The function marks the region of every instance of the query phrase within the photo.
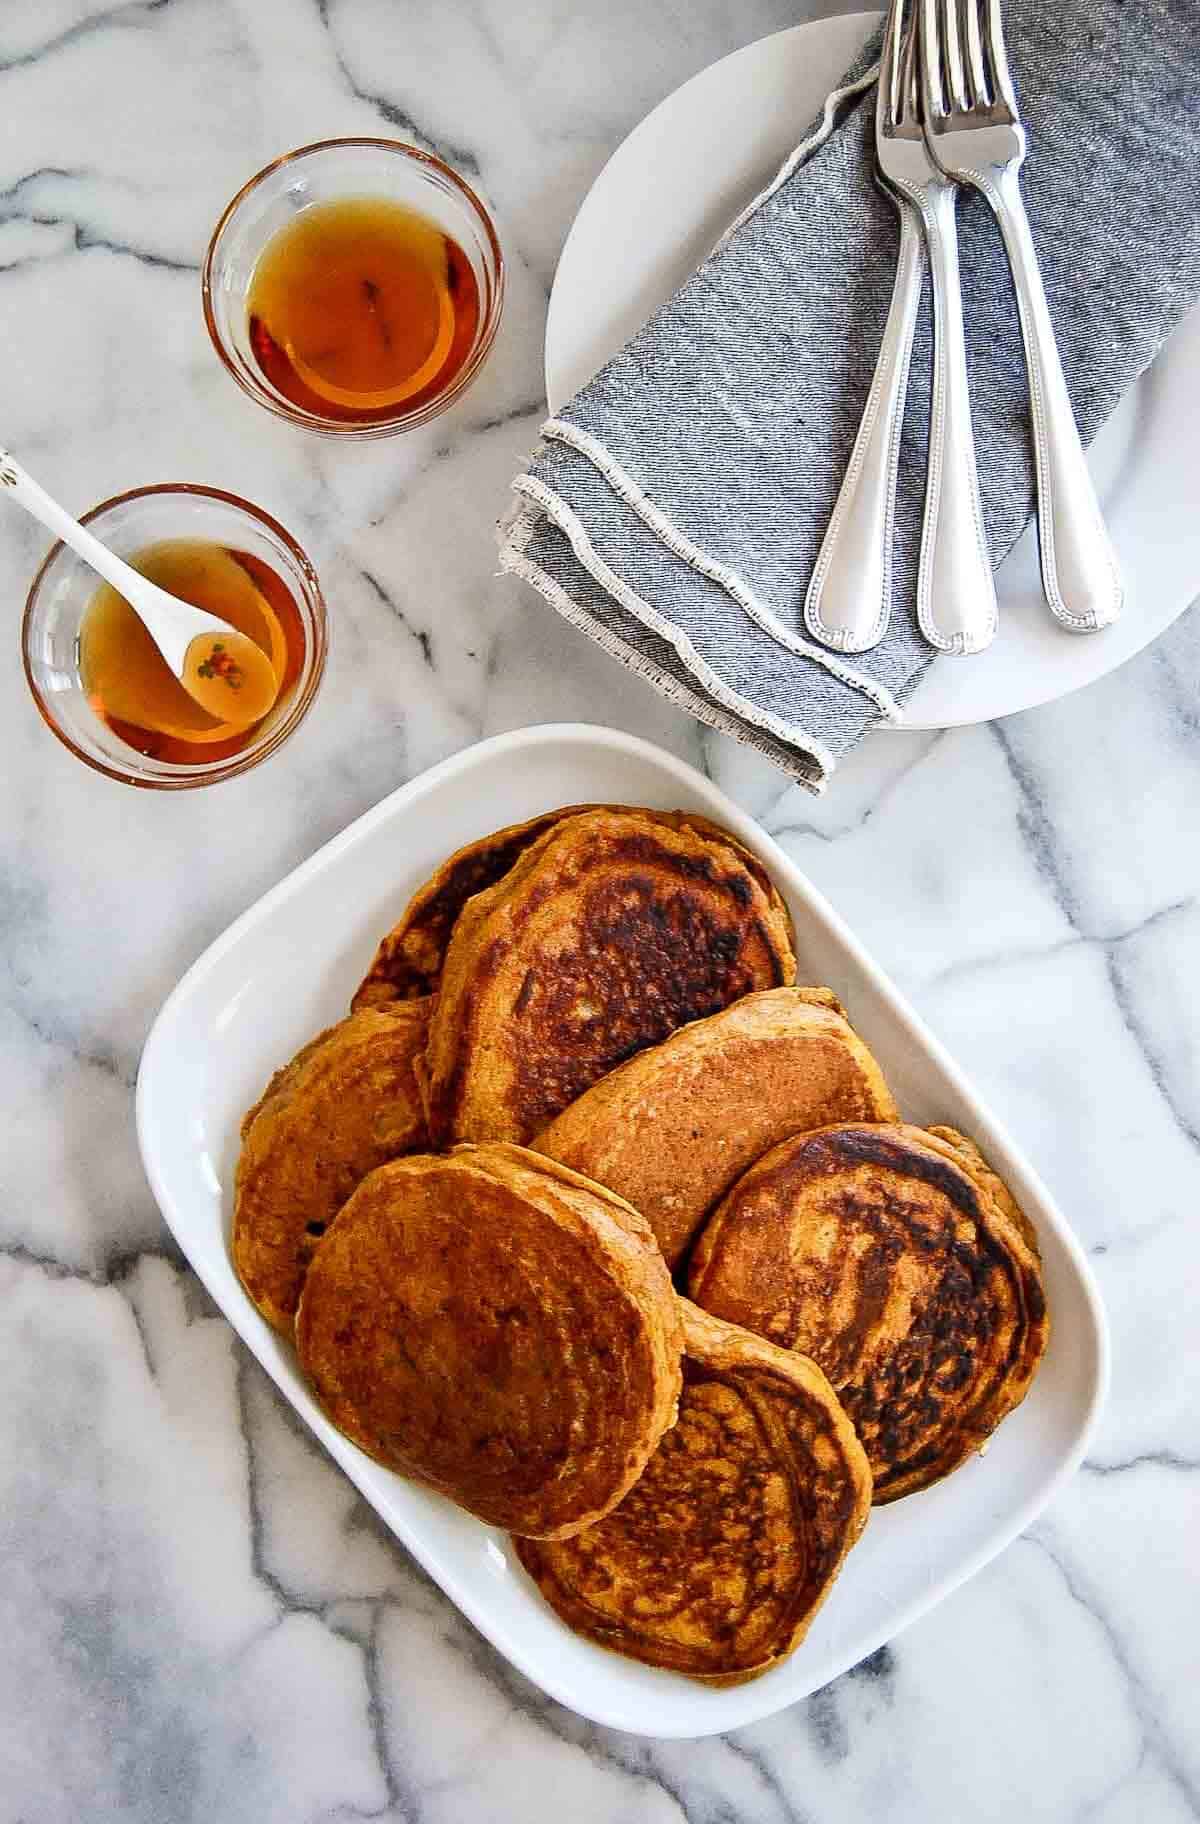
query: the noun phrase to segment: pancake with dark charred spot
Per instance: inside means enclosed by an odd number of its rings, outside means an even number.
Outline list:
[[[992,1168],[974,1141],[954,1128],[942,1125],[936,1125],[924,1130],[928,1144],[949,1147],[955,1160],[992,1198],[1002,1212],[1009,1218],[1033,1252],[1040,1258],[1040,1246],[1035,1228],[1007,1185]]]
[[[568,1625],[592,1641],[637,1660],[722,1686],[743,1682],[772,1668],[801,1642],[868,1517],[872,1483],[865,1454],[829,1382],[810,1360],[707,1316],[681,1300],[685,1338],[684,1380],[677,1424],[664,1437],[639,1480],[608,1517],[563,1543],[517,1540],[517,1555],[545,1598]]]
[[[558,807],[528,821],[499,830],[457,850],[413,896],[399,921],[381,942],[368,972],[351,1001],[353,1009],[431,994],[436,990],[455,923],[469,898],[500,881],[532,843],[566,819],[598,809],[619,810],[676,828],[685,824],[730,845],[740,855],[769,897],[775,891],[763,864],[724,829],[695,812],[657,812],[639,808],[586,805]]]
[[[784,1345],[811,1354],[830,1378],[861,1437],[871,1462],[877,1502],[893,1500],[935,1482],[963,1462],[1025,1396],[1046,1346],[1048,1322],[1038,1257],[988,1188],[987,1177],[944,1141],[912,1126],[847,1124],[795,1137],[772,1150],[737,1182],[700,1235],[689,1271],[689,1292],[702,1307]]]
[[[723,1011],[688,1025],[608,1074],[572,1104],[536,1139],[534,1149],[610,1187],[640,1210],[652,1227],[668,1264],[675,1266],[702,1220],[740,1175],[771,1147],[790,1134],[849,1120],[893,1121],[899,1113],[876,1061],[845,1019],[829,990],[793,985],[748,996]]]
[[[795,965],[789,920],[778,896],[735,847],[688,824],[640,813],[601,810],[570,818],[541,837],[497,885],[471,899],[460,913],[447,956],[420,1076],[432,1141],[502,1139],[525,1143],[613,1066],[696,1018],[706,1016],[752,992],[793,980]]]
[[[400,920],[381,941],[369,971],[353,997],[352,1007],[376,1006],[435,992],[453,927],[468,898],[501,880],[520,856],[543,833],[567,817],[594,807],[584,805],[559,808],[523,823],[507,827],[457,850],[413,896]]]
[[[419,1156],[383,1166],[365,1180],[337,1217],[309,1269],[296,1322],[299,1358],[330,1421],[378,1461],[441,1492],[484,1520],[520,1533],[559,1538],[601,1517],[631,1487],[676,1414],[682,1340],[677,1304],[665,1264],[641,1216],[611,1193],[521,1148],[461,1147],[450,1157]]]
[[[290,1337],[300,1291],[311,1256],[338,1210],[367,1173],[386,1161],[426,1145],[425,1119],[412,1064],[426,1043],[429,1003],[414,1001],[350,1016],[309,1043],[274,1078],[242,1123],[243,1146],[237,1167],[232,1252],[236,1270],[254,1304],[273,1326]]]

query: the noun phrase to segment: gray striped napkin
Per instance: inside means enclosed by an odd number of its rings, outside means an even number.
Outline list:
[[[686,284],[544,429],[500,530],[502,566],[529,580],[559,612],[698,718],[751,744],[812,789],[821,791],[840,758],[879,720],[903,721],[903,704],[927,665],[935,661],[910,612],[923,494],[931,361],[927,300],[917,330],[905,426],[896,525],[895,609],[887,639],[868,654],[839,656],[810,642],[801,619],[805,588],[842,479],[872,375],[895,272],[898,218],[873,181],[873,48],[849,74],[786,165]],[[1072,400],[1086,443],[1200,293],[1200,133],[1196,132],[1200,0],[1006,0],[1006,32],[1032,148],[1023,183]],[[993,560],[999,562],[1018,537],[1034,506],[1025,381],[1013,295],[997,231],[981,198],[962,197],[960,242],[981,488]]]

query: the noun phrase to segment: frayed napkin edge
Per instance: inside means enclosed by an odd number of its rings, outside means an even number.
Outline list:
[[[590,636],[611,657],[703,723],[760,752],[816,796],[823,793],[838,762],[829,748],[804,728],[785,724],[734,689],[702,659],[684,631],[657,611],[603,562],[574,511],[544,484],[525,474],[513,479],[514,501],[497,526],[501,572],[515,574],[538,592],[564,619]],[[541,433],[568,444],[591,461],[620,497],[682,562],[719,584],[762,630],[796,656],[816,662],[844,684],[863,693],[887,723],[903,724],[905,712],[886,687],[797,634],[735,574],[695,544],[650,500],[598,439],[565,421],[550,418]],[[661,666],[597,618],[527,554],[541,512],[566,536],[578,561],[622,609],[670,645],[700,690]],[[706,257],[710,260],[832,134],[846,106],[874,85],[879,67],[877,62],[829,93],[813,130],[793,148],[769,183],[742,208]]]
[[[588,634],[611,657],[653,685],[665,698],[706,724],[755,749],[815,794],[823,793],[837,761],[825,744],[798,726],[785,724],[735,690],[703,661],[683,631],[664,618],[604,564],[587,539],[580,521],[570,508],[542,484],[530,480],[520,492],[536,500],[537,507],[518,501],[497,527],[500,567],[531,585],[568,622]],[[542,512],[564,533],[581,563],[618,605],[670,645],[706,697],[631,645],[577,601],[527,554],[527,547]]]
[[[763,632],[794,656],[814,662],[843,683],[865,695],[885,720],[897,723],[904,721],[902,707],[882,683],[848,663],[846,659],[795,632],[774,609],[760,599],[742,577],[693,542],[653,501],[600,440],[571,422],[550,418],[542,427],[541,436],[564,443],[591,462],[615,493],[680,561],[717,584]],[[515,492],[541,498],[521,475],[511,484]],[[577,554],[597,579],[602,580],[586,556],[577,549]],[[550,499],[561,499],[547,490]]]

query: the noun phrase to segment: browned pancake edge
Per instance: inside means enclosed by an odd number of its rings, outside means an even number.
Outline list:
[[[243,1122],[243,1142],[236,1173],[231,1253],[242,1284],[265,1319],[288,1337],[310,1259],[341,1205],[368,1173],[388,1160],[427,1144],[423,1108],[414,1073],[414,1060],[425,1047],[429,1002],[409,1002],[353,1014],[309,1043],[275,1076]]]
[[[517,1556],[549,1604],[569,1627],[596,1643],[631,1658],[715,1685],[742,1683],[771,1669],[799,1646],[865,1523],[871,1502],[871,1471],[853,1428],[825,1376],[811,1361],[717,1320],[681,1300],[686,1352],[679,1416],[629,1493],[602,1521],[564,1542],[516,1540]]]
[[[736,849],[755,874],[765,893],[778,901],[778,909],[787,916],[770,876],[759,859],[720,825],[692,812],[656,812],[642,808],[581,804],[555,808],[525,822],[503,828],[458,849],[412,897],[400,920],[381,940],[369,970],[353,996],[352,1010],[435,993],[453,928],[468,899],[498,882],[535,841],[565,819],[598,809],[620,810],[677,827],[684,823]]]
[[[1002,1419],[1025,1397],[1047,1344],[1048,1318],[1038,1256],[991,1194],[983,1174],[971,1175],[950,1145],[905,1124],[848,1124],[798,1136],[777,1146],[736,1183],[699,1236],[689,1269],[689,1293],[705,1309],[811,1356],[824,1368],[858,1430],[872,1464],[877,1503],[897,1499],[941,1479],[979,1449]]]
[[[990,1164],[974,1141],[954,1128],[943,1125],[936,1125],[924,1130],[928,1144],[934,1147],[948,1146],[955,1161],[992,1199],[1001,1212],[1008,1217],[1032,1251],[1040,1258],[1040,1245],[1035,1227],[1005,1182]]]
[[[598,811],[569,818],[536,841],[498,884],[468,901],[454,927],[431,1025],[423,1079],[431,1136],[438,1146],[456,1140],[528,1142],[570,1102],[617,1064],[690,1021],[715,1012],[744,995],[793,980],[795,965],[789,920],[737,849],[684,823],[640,813]]]
[[[551,810],[525,822],[506,827],[466,845],[452,854],[411,898],[399,922],[382,938],[370,967],[351,1002],[353,1009],[417,997],[435,992],[453,927],[468,898],[499,881],[534,840],[565,818],[595,807],[579,804]]]
[[[449,1496],[480,1519],[519,1533],[562,1538],[601,1517],[633,1484],[674,1416],[680,1385],[681,1326],[669,1275],[643,1219],[608,1192],[517,1147],[459,1147],[451,1157],[418,1156],[384,1166],[368,1177],[338,1215],[309,1268],[297,1319],[298,1352],[319,1403],[336,1426],[376,1460]]]
[[[766,1151],[790,1134],[843,1121],[895,1121],[899,1113],[879,1066],[826,989],[793,986],[752,994],[707,1019],[693,1022],[609,1073],[568,1107],[534,1142],[535,1149],[604,1183],[635,1205],[649,1221],[669,1265],[676,1265],[699,1224],[737,1178]]]

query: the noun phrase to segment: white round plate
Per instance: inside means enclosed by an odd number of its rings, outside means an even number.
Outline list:
[[[547,322],[545,365],[549,409],[559,409],[694,270],[738,211],[774,172],[865,42],[880,16],[872,11],[801,25],[745,47],[703,71],[660,104],[624,141],[598,176],[570,231],[557,270]],[[1199,309],[1186,319],[1095,440],[1089,458],[1126,578],[1126,603],[1121,622],[1100,634],[1076,637],[1057,627],[1041,599],[1034,532],[1029,528],[997,572],[1001,630],[986,653],[966,659],[940,659],[929,668],[908,705],[907,726],[935,728],[984,721],[1052,701],[1112,671],[1169,626],[1200,590],[1200,529],[1190,465],[1180,454],[1192,447],[1200,408],[1200,316]]]

